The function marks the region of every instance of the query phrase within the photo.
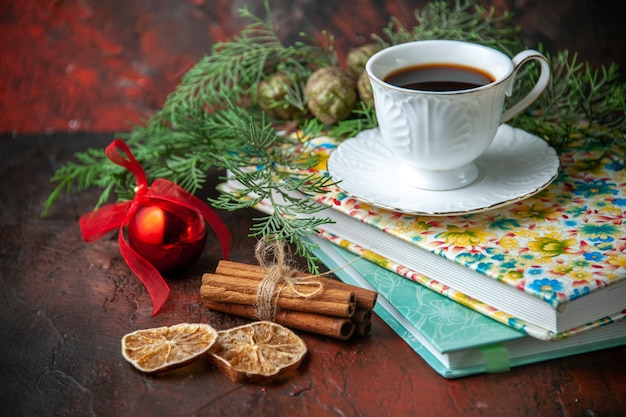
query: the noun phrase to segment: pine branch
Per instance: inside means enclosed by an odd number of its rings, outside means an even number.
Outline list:
[[[102,204],[108,200],[116,184],[126,183],[127,181],[122,168],[117,167],[107,159],[102,149],[89,149],[83,152],[74,154],[78,162],[70,162],[58,169],[50,179],[51,182],[60,182],[57,186],[51,193],[44,203],[44,209],[41,214],[41,217],[45,217],[51,208],[58,200],[62,192],[65,191],[69,194],[74,192],[81,193],[93,187],[99,187],[104,189],[98,201],[98,205]]]
[[[388,26],[381,31],[388,38],[388,42],[376,35],[373,36],[384,44],[393,45],[418,40],[441,39],[460,40],[482,44],[493,47],[507,53],[511,56],[523,47],[519,37],[521,30],[513,25],[512,15],[506,11],[502,16],[495,16],[494,8],[487,9],[469,0],[462,1],[456,0],[452,7],[445,1],[436,0],[429,2],[422,10],[416,9],[415,14],[417,25],[410,28],[406,27],[397,18],[392,18]]]
[[[593,146],[607,149],[613,153],[615,157],[623,162],[626,154],[626,83],[620,83],[618,69],[615,65],[594,70],[588,62],[578,62],[577,54],[570,57],[568,51],[563,51],[554,56],[547,55],[551,65],[552,78],[546,90],[527,112],[519,116],[510,123],[514,126],[519,127],[545,139],[560,152],[576,146]],[[519,87],[521,91],[527,91],[538,74],[532,75],[525,74],[521,79],[528,85]]]
[[[226,169],[237,182],[238,192],[222,194],[211,202],[214,207],[229,210],[254,207],[262,202],[272,205],[272,214],[254,219],[255,223],[250,230],[250,236],[284,240],[294,244],[298,255],[305,257],[309,262],[309,268],[315,267],[311,246],[302,240],[303,236],[312,234],[322,224],[330,223],[330,219],[312,217],[311,215],[325,209],[308,198],[294,197],[291,192],[296,191],[311,195],[320,193],[331,183],[330,179],[316,176],[306,172],[317,164],[317,159],[305,151],[301,153],[293,152],[294,148],[300,147],[306,151],[308,144],[300,138],[292,138],[277,135],[270,123],[264,122],[263,117],[259,120],[237,108],[233,108],[220,116],[233,132],[245,133],[233,138],[231,153],[219,163],[220,167]]]
[[[174,127],[178,127],[207,110],[222,108],[224,102],[240,103],[249,97],[255,102],[257,85],[267,74],[286,62],[296,62],[322,66],[329,65],[337,60],[333,47],[323,48],[319,45],[298,42],[290,46],[284,46],[275,29],[269,4],[266,0],[265,4],[267,19],[264,20],[250,13],[247,6],[240,10],[240,17],[253,21],[232,40],[215,44],[210,54],[206,56],[185,75],[177,88],[168,98],[162,110],[154,119],[158,123],[166,121]]]
[[[193,193],[204,186],[210,169],[217,168],[228,170],[241,187],[240,193],[224,194],[209,202],[217,208],[232,210],[253,207],[265,200],[273,205],[273,215],[255,218],[250,236],[286,240],[296,247],[297,254],[306,258],[311,271],[317,270],[311,244],[300,239],[331,220],[312,215],[323,209],[307,198],[294,197],[289,191],[311,194],[322,193],[331,180],[311,176],[306,172],[317,165],[308,143],[300,137],[278,135],[270,120],[254,105],[259,82],[276,70],[289,74],[292,84],[283,101],[276,101],[275,106],[291,105],[303,110],[306,106],[304,82],[316,67],[338,65],[333,36],[326,32],[320,43],[305,33],[294,45],[283,45],[275,30],[269,3],[265,0],[266,18],[262,19],[251,14],[247,8],[240,10],[240,16],[251,22],[236,38],[218,44],[186,74],[163,106],[147,123],[120,137],[126,140],[150,180],[165,178],[177,183]],[[510,123],[543,138],[558,150],[579,146],[617,149],[613,157],[623,162],[626,152],[626,83],[620,83],[617,65],[594,70],[587,62],[579,62],[576,56],[563,51],[550,58],[553,76],[548,88],[529,110],[519,115]],[[416,26],[406,27],[393,17],[380,34],[373,34],[372,38],[383,46],[424,39],[454,39],[479,43],[496,48],[512,56],[526,47],[508,12],[496,17],[493,8],[487,9],[467,0],[457,0],[451,5],[447,1],[435,0],[415,12]],[[42,216],[46,215],[63,191],[80,193],[92,187],[103,189],[96,207],[103,205],[115,194],[119,200],[133,198],[134,179],[131,174],[109,161],[102,150],[90,149],[75,155],[76,160],[60,168],[50,180],[59,183],[45,202]],[[304,138],[328,134],[339,139],[348,138],[377,125],[375,110],[362,104],[352,112],[350,117],[332,126],[325,125],[315,118],[299,120],[297,127]],[[539,73],[531,65],[518,77],[520,95],[528,90]]]

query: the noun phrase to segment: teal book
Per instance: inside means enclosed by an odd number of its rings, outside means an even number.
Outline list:
[[[504,372],[514,367],[622,345],[626,344],[626,319],[581,334],[557,341],[540,340],[512,328],[451,300],[417,283],[407,279],[318,237],[308,237],[319,246],[315,254],[338,278],[347,283],[377,291],[379,295],[374,311],[398,335],[437,373],[446,378],[457,378],[482,373]]]

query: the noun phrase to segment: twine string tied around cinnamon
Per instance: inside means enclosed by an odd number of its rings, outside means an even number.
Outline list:
[[[259,240],[255,249],[255,256],[259,265],[263,267],[267,272],[265,276],[261,281],[258,287],[257,293],[256,310],[257,317],[261,320],[274,321],[278,308],[272,301],[275,295],[279,297],[282,288],[287,287],[295,294],[305,299],[313,297],[321,292],[324,288],[323,283],[315,279],[317,275],[301,276],[296,276],[297,270],[291,266],[292,261],[286,252],[284,242],[279,240],[275,240],[271,242],[263,239]],[[303,285],[314,286],[311,290],[303,291],[298,287]]]

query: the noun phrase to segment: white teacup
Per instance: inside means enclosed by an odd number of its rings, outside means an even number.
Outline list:
[[[366,64],[366,70],[372,85],[377,117],[382,139],[397,157],[401,165],[402,180],[418,188],[432,190],[446,190],[464,187],[475,181],[479,174],[474,162],[492,143],[500,124],[504,123],[525,109],[540,96],[550,80],[550,69],[547,59],[535,50],[524,50],[511,59],[493,48],[467,42],[443,40],[427,40],[404,43],[386,48],[373,55]],[[540,62],[540,75],[533,89],[523,98],[503,112],[505,97],[511,95],[516,74],[522,65],[531,59]],[[430,81],[466,81],[476,85],[472,88],[460,89],[458,85],[443,86],[445,91],[435,91],[439,86],[422,83]],[[406,86],[412,82],[421,82],[411,89]]]

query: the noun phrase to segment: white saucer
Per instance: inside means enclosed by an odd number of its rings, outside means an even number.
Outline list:
[[[475,161],[479,171],[478,179],[463,188],[444,191],[433,191],[416,188],[408,184],[400,173],[401,166],[391,152],[384,144],[377,128],[364,131],[340,144],[330,156],[328,162],[328,172],[339,188],[358,199],[378,207],[410,214],[437,215],[457,215],[474,213],[507,205],[526,198],[541,191],[555,179],[558,174],[560,162],[555,150],[540,138],[522,130],[503,124],[499,129],[493,142],[486,152]]]

